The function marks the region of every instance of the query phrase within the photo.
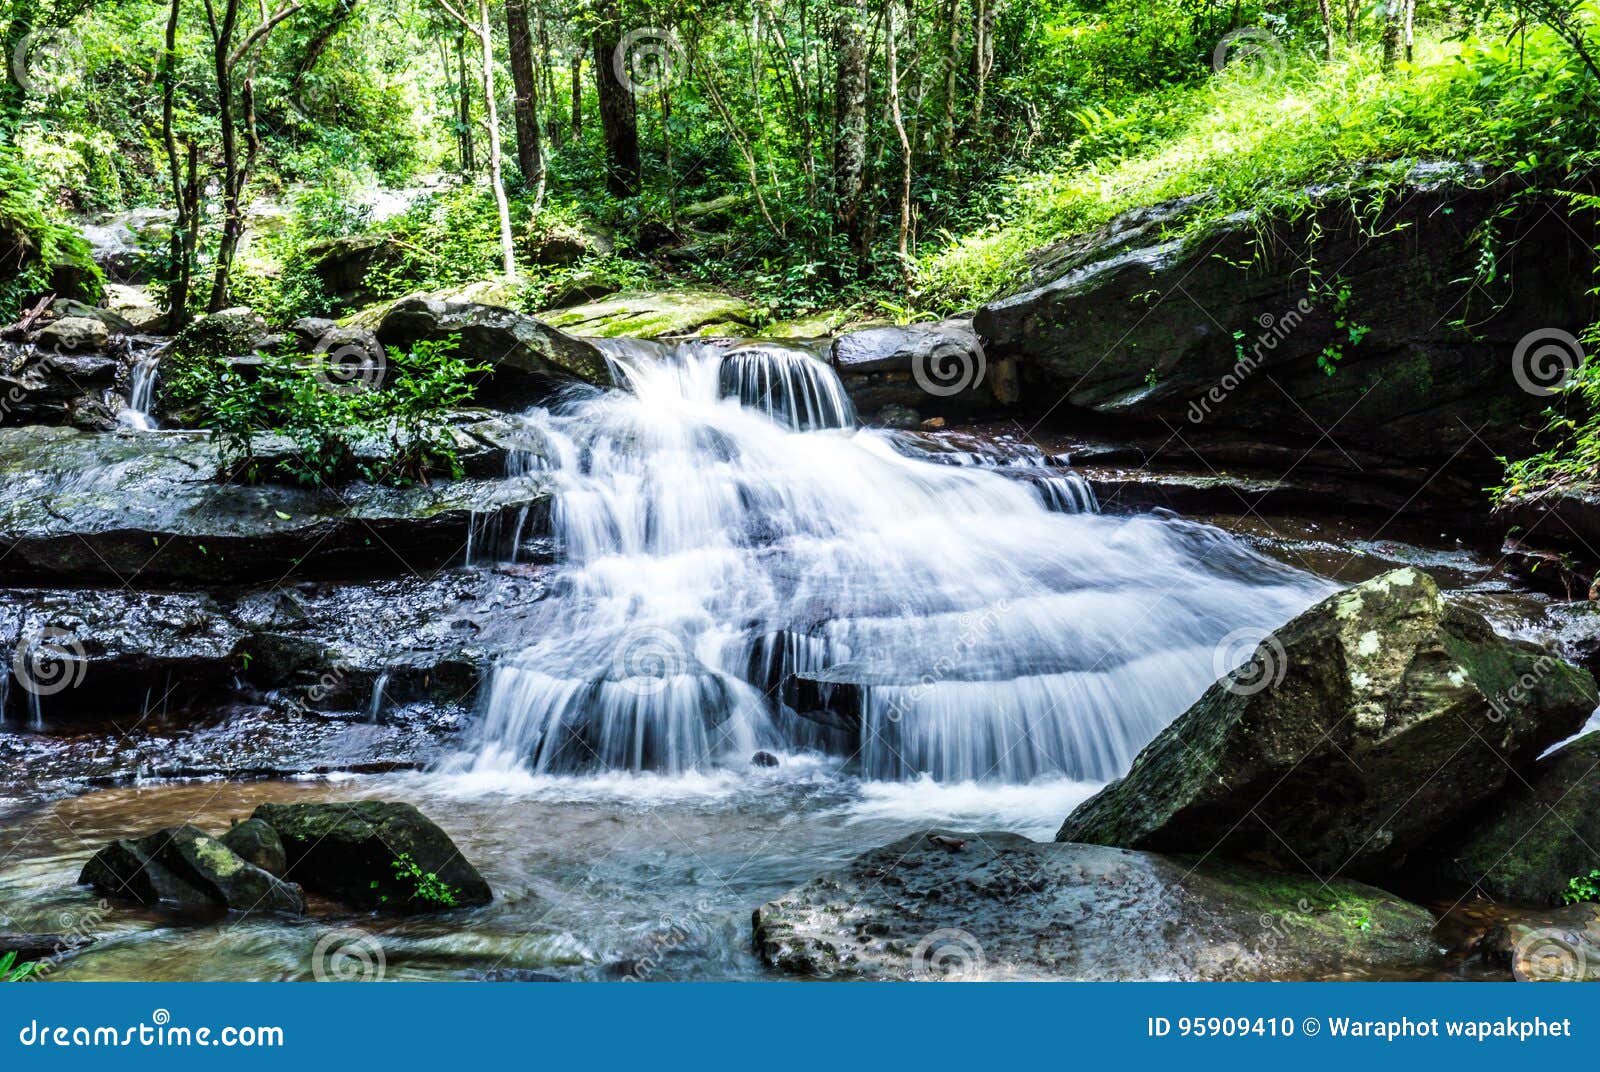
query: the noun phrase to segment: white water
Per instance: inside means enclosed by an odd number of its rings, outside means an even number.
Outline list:
[[[509,785],[523,775],[641,771],[679,774],[745,766],[754,750],[831,752],[870,780],[1091,787],[1124,772],[1139,749],[1218,677],[1213,652],[1228,633],[1274,628],[1328,592],[1327,584],[1270,562],[1217,530],[1172,518],[1100,516],[1083,482],[1032,454],[1029,471],[927,455],[910,436],[855,429],[832,369],[799,351],[752,350],[732,363],[710,344],[671,348],[616,342],[606,347],[625,390],[587,392],[526,416],[534,449],[513,464],[552,472],[558,494],[552,522],[560,563],[526,649],[496,666],[471,748],[446,766],[472,783]],[[790,673],[822,671],[860,687],[861,731],[798,717],[781,702]],[[1058,818],[1070,787],[1039,806]]]
[[[118,421],[125,426],[140,431],[148,431],[155,428],[156,424],[151,414],[161,351],[158,349],[138,358],[129,370],[129,395],[127,403],[118,414]]]

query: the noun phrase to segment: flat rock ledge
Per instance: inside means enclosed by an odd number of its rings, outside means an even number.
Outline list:
[[[1438,970],[1440,951],[1431,936],[1433,918],[1427,911],[1362,884],[1340,880],[1328,884],[1224,862],[1199,865],[1148,853],[1073,843],[1037,843],[1014,833],[915,835],[860,856],[838,871],[819,877],[753,912],[754,947],[767,967],[791,976],[869,980],[1195,980],[1419,978]]]

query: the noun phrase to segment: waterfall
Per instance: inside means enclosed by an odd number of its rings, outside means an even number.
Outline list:
[[[158,426],[151,415],[160,357],[165,346],[158,346],[136,357],[128,372],[128,400],[118,414],[118,420],[123,426],[142,431],[152,430]]]
[[[522,650],[497,662],[466,749],[445,765],[453,770],[699,770],[726,763],[745,764],[754,750],[834,752],[871,778],[1023,782],[1048,776],[1100,781],[1124,773],[1136,752],[1218,677],[1213,651],[1232,631],[1275,628],[1331,589],[1322,582],[1269,560],[1215,529],[1169,517],[1100,515],[1088,486],[1058,460],[1021,446],[1002,457],[936,456],[940,443],[912,433],[853,429],[843,389],[830,367],[800,351],[762,347],[726,353],[699,342],[675,347],[610,340],[605,346],[621,388],[585,391],[524,415],[529,448],[512,459],[513,473],[544,468],[556,491],[550,525],[557,563]],[[792,699],[796,675],[825,675],[832,701],[804,711]]]
[[[380,722],[388,684],[391,677],[391,672],[388,668],[378,674],[375,679],[369,703],[368,716],[368,722],[375,724]]]

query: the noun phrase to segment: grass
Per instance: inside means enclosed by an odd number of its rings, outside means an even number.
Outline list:
[[[1366,163],[1389,164],[1362,182],[1397,181],[1420,158],[1475,159],[1497,167],[1526,169],[1575,168],[1574,145],[1593,164],[1592,113],[1585,115],[1578,71],[1557,43],[1533,32],[1524,51],[1500,41],[1420,40],[1415,63],[1385,75],[1374,56],[1354,52],[1329,63],[1285,55],[1280,69],[1258,77],[1226,70],[1202,86],[1169,89],[1140,98],[1116,115],[1101,110],[1078,115],[1084,134],[1072,159],[1060,169],[1013,178],[997,223],[924,254],[917,266],[921,304],[940,311],[969,307],[1026,283],[1029,252],[1066,236],[1089,232],[1130,209],[1199,193],[1206,203],[1174,227],[1178,238],[1238,210],[1288,208],[1305,198],[1305,187],[1342,176],[1355,179]]]

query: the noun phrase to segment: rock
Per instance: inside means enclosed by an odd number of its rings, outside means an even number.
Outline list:
[[[397,262],[402,254],[402,248],[397,241],[383,236],[357,235],[320,240],[307,246],[304,251],[306,262],[328,296],[345,305],[356,305],[372,301],[377,295],[367,279],[372,272]]]
[[[1494,508],[1494,519],[1518,536],[1518,541],[1565,549],[1593,570],[1597,565],[1595,548],[1600,547],[1600,487],[1580,485],[1532,491],[1512,492]],[[1580,586],[1576,595],[1581,598],[1584,589]],[[1590,581],[1598,575],[1590,573]]]
[[[724,335],[743,336],[754,333],[750,326],[760,317],[758,311],[743,299],[718,291],[688,289],[662,292],[626,291],[594,303],[547,311],[541,315],[551,326],[585,337],[621,337],[654,338],[691,336],[710,325],[719,325]]]
[[[1524,456],[1549,399],[1519,386],[1530,336],[1555,328],[1577,333],[1595,318],[1594,299],[1585,293],[1596,244],[1592,223],[1549,201],[1521,197],[1521,179],[1485,182],[1470,168],[1422,165],[1386,196],[1371,197],[1364,180],[1307,191],[1311,205],[1292,219],[1265,220],[1253,213],[1237,213],[1189,240],[1162,241],[1159,230],[1133,225],[1088,248],[1055,257],[1050,282],[980,308],[974,322],[992,360],[1014,358],[1023,393],[1103,414],[1190,427],[1319,442],[1330,428],[1347,451],[1376,450],[1437,469],[1447,463],[1499,478],[1494,455]],[[1497,229],[1520,236],[1497,262],[1495,280],[1475,282],[1479,251],[1471,236],[1493,218]],[[1309,252],[1322,264],[1339,265],[1340,299],[1309,293],[1303,268]],[[1343,351],[1331,376],[1317,362],[1330,344]],[[1470,330],[1451,326],[1459,311],[1469,309]],[[1369,329],[1352,345],[1348,325]]]
[[[230,828],[219,840],[242,859],[268,873],[280,877],[284,876],[288,866],[284,847],[276,831],[260,819],[251,818]]]
[[[57,318],[81,318],[99,320],[111,334],[126,334],[133,333],[135,329],[131,322],[107,308],[96,307],[75,299],[61,298],[52,303],[50,310]]]
[[[103,303],[104,310],[114,314],[127,323],[133,332],[142,333],[158,332],[164,327],[165,311],[160,308],[144,287],[114,283],[106,285]]]
[[[1496,797],[1465,835],[1450,846],[1418,862],[1417,878],[1481,892],[1496,901],[1540,905],[1559,905],[1569,880],[1600,867],[1600,784],[1591,776],[1600,762],[1600,733],[1590,733],[1545,757]]]
[[[58,353],[89,353],[103,350],[109,341],[110,331],[103,320],[82,316],[67,316],[49,323],[38,332],[35,341],[40,348]]]
[[[288,326],[288,333],[303,352],[309,352],[315,349],[321,340],[327,337],[339,329],[339,325],[335,320],[318,317],[301,317]]]
[[[252,355],[270,348],[273,337],[267,329],[265,320],[246,307],[235,307],[206,315],[184,327],[174,339],[172,351],[177,356],[209,356],[222,358]]]
[[[777,768],[780,764],[779,759],[771,753],[766,751],[757,751],[751,758],[752,765],[761,768]]]
[[[157,258],[167,250],[176,213],[171,209],[141,208],[105,218],[95,224],[84,227],[83,232],[91,250],[94,262],[101,268],[107,278],[123,284],[147,283]]]
[[[597,231],[564,225],[555,225],[539,229],[529,235],[526,244],[531,259],[539,265],[560,266],[573,264],[586,257],[608,256],[615,250],[610,238]]]
[[[762,339],[819,339],[829,337],[849,320],[850,314],[843,310],[829,310],[791,320],[769,324],[762,328],[759,334]]]
[[[185,907],[215,906],[242,912],[262,911],[301,914],[306,909],[299,887],[281,880],[239,857],[220,841],[189,825],[164,829],[140,839],[114,841],[91,858],[80,875],[79,882],[92,885],[106,894],[146,905],[164,904]]]
[[[490,903],[493,896],[488,884],[462,855],[448,835],[409,804],[367,800],[348,803],[314,804],[262,804],[252,815],[278,831],[290,865],[286,874],[309,888],[359,908],[397,912],[426,912],[445,907],[465,907]],[[425,875],[435,875],[454,902],[447,904],[419,895],[417,881],[397,874],[395,864],[405,856]]]
[[[395,304],[378,327],[377,338],[383,345],[406,349],[423,340],[440,341],[459,335],[459,355],[469,360],[490,364],[491,370],[479,385],[475,399],[479,404],[520,409],[548,398],[555,389],[573,382],[609,384],[609,374],[602,354],[591,344],[572,337],[539,320],[505,309],[492,306],[411,298]]]
[[[96,941],[94,936],[74,933],[62,934],[10,934],[0,933],[0,959],[10,953],[15,953],[18,964],[52,960],[73,952]]]
[[[1540,915],[1533,915],[1508,921],[1488,936],[1482,948],[1487,960],[1509,967],[1517,981],[1556,982],[1600,981],[1600,905],[1583,902]]]
[[[1547,746],[1576,732],[1597,704],[1594,678],[1530,643],[1499,637],[1480,614],[1445,602],[1432,578],[1410,567],[1384,573],[1319,603],[1262,641],[1251,661],[1220,680],[1137,756],[1129,773],[1074,810],[1057,839],[1163,851],[1257,855],[1320,874],[1378,875],[1392,872],[1412,851],[1434,846],[1477,807],[1503,791]]]
[[[230,585],[257,578],[278,579],[293,565],[298,576],[342,575],[354,578],[434,569],[461,558],[474,527],[485,528],[501,517],[521,518],[528,538],[546,532],[550,495],[541,479],[469,479],[398,488],[360,483],[345,484],[336,494],[281,484],[247,485],[221,482],[218,449],[208,438],[190,433],[157,431],[131,436],[98,436],[60,428],[0,428],[0,576],[31,581],[54,578],[76,585],[98,580],[122,584],[136,576],[142,585],[194,583]],[[263,437],[256,442],[261,456],[292,449],[286,440]],[[493,450],[479,440],[475,451]]]
[[[0,612],[0,632],[9,653],[8,668],[19,687],[10,690],[8,703],[0,705],[0,714],[21,719],[33,701],[47,720],[123,719],[138,715],[145,705],[163,714],[202,706],[227,686],[244,662],[237,653],[246,635],[209,596],[194,594],[137,592],[129,588],[12,591]],[[30,683],[39,686],[37,701],[29,698]],[[0,687],[0,701],[8,694]]]
[[[677,211],[678,221],[700,229],[716,230],[725,228],[734,221],[738,212],[748,204],[748,197],[738,193],[730,193],[716,198],[681,206]]]
[[[122,368],[121,363],[112,358],[93,353],[56,352],[47,354],[40,364],[42,372],[66,381],[79,390],[109,387],[114,384]]]
[[[832,361],[859,412],[874,415],[890,407],[965,416],[996,412],[1018,401],[1015,368],[1009,359],[991,363],[969,320],[948,320],[943,322],[869,328],[840,335],[832,343]]]
[[[918,979],[1208,980],[1422,975],[1437,963],[1430,913],[1372,888],[1340,879],[1330,884],[1211,860],[1197,866],[1146,853],[1078,844],[1040,844],[1011,833],[967,833],[950,838],[966,846],[953,852],[920,833],[859,857],[839,871],[817,878],[754,911],[754,945],[765,964],[788,974],[825,978]]]

